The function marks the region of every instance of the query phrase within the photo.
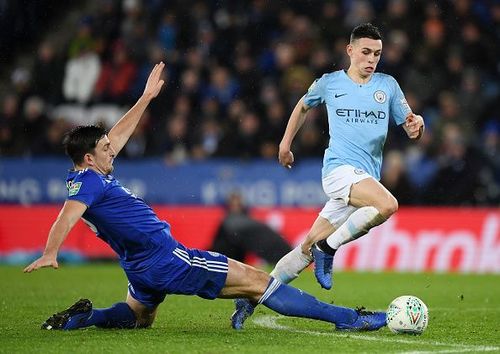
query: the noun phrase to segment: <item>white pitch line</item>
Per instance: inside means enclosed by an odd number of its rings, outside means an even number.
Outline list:
[[[496,312],[500,311],[500,307],[492,308],[494,307],[482,307],[480,308],[460,308],[459,311],[462,312]],[[435,308],[429,308],[429,312],[433,312],[438,311],[436,312],[449,311],[457,311],[457,307],[437,307]]]
[[[500,350],[500,347],[486,346],[479,346],[460,344],[439,342],[435,341],[410,340],[401,338],[393,338],[377,337],[366,335],[353,334],[353,332],[346,333],[332,332],[321,332],[309,330],[301,330],[288,326],[277,323],[277,320],[287,318],[284,316],[280,316],[266,315],[264,316],[255,317],[251,320],[256,324],[262,327],[293,332],[318,336],[331,336],[345,338],[350,338],[368,341],[392,343],[410,344],[414,345],[422,344],[434,346],[455,348],[453,349],[445,349],[437,351],[421,351],[405,352],[405,354],[414,354],[435,353],[437,352],[444,353],[492,351],[496,351]]]
[[[438,312],[453,311],[457,312],[457,308],[460,312],[498,312],[500,311],[500,307],[493,308],[493,307],[470,308],[465,308],[449,307],[432,307],[428,309],[430,314],[431,313]],[[374,311],[385,311],[388,309],[374,309]]]
[[[399,354],[422,354],[449,353],[458,353],[469,352],[492,351],[495,349],[491,349],[493,347],[487,347],[485,348],[490,348],[486,350],[476,347],[472,347],[474,348],[465,348],[447,349],[443,349],[434,351],[414,351],[402,352]]]

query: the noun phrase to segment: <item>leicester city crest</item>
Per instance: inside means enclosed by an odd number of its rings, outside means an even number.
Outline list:
[[[375,101],[382,104],[383,103],[386,101],[386,94],[385,92],[381,90],[377,90],[374,94],[374,97]]]

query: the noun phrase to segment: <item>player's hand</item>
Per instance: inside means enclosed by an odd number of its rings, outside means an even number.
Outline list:
[[[59,268],[58,263],[56,257],[48,255],[43,255],[43,256],[39,258],[25,268],[24,271],[25,273],[29,273],[40,268],[47,267],[51,267],[55,269]]]
[[[280,149],[278,159],[279,159],[279,163],[286,168],[291,169],[294,162],[294,156],[292,152],[288,149]]]
[[[161,63],[155,65],[150,74],[147,81],[144,91],[143,95],[150,100],[156,97],[159,93],[165,81],[161,79],[162,73],[165,66],[164,62],[159,62]]]
[[[415,139],[420,138],[423,132],[424,122],[422,116],[411,113],[406,117],[406,121],[405,123],[407,135],[408,135],[410,139]]]

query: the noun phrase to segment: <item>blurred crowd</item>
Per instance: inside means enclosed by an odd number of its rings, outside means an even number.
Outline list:
[[[62,30],[70,34],[66,43],[44,40],[36,44],[33,65],[16,66],[10,76],[9,93],[1,97],[0,126],[0,156],[62,156],[61,138],[67,130],[77,124],[100,123],[110,127],[141,95],[148,74],[154,63],[163,60],[167,65],[167,87],[151,105],[122,154],[131,159],[160,155],[170,165],[196,159],[208,159],[220,157],[276,159],[280,140],[293,107],[315,78],[326,72],[347,68],[348,60],[345,51],[351,29],[360,23],[371,22],[380,27],[384,37],[384,48],[378,71],[393,75],[401,85],[411,107],[425,118],[426,134],[418,143],[410,142],[400,128],[392,127],[387,140],[382,182],[405,204],[464,205],[500,205],[500,112],[498,104],[500,96],[500,2],[493,0],[416,1],[396,0],[288,1],[242,0],[218,1],[105,0],[92,2],[94,6],[82,12],[78,22]],[[316,109],[311,111],[293,146],[297,160],[322,157],[328,138],[326,110]]]

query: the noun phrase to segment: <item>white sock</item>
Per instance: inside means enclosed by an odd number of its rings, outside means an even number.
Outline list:
[[[337,249],[342,245],[354,240],[366,234],[373,227],[381,224],[386,221],[386,220],[375,207],[369,206],[360,208],[351,214],[347,220],[333,233],[326,239],[327,244],[333,249]]]
[[[287,284],[293,280],[298,277],[299,273],[303,271],[307,267],[311,264],[313,258],[309,255],[305,255],[302,251],[300,244],[287,254],[280,259],[273,270],[270,275],[282,283]]]

